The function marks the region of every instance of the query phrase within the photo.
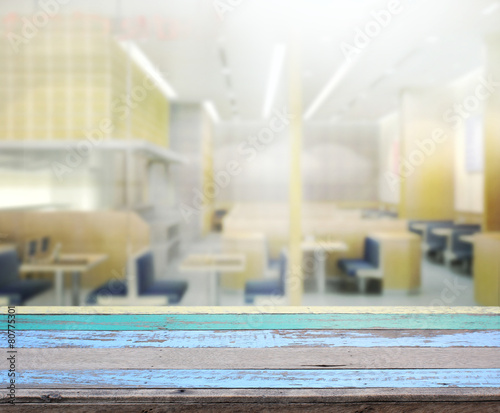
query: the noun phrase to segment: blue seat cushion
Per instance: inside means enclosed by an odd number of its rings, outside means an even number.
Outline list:
[[[3,285],[0,289],[0,295],[7,295],[16,294],[20,296],[20,300],[23,302],[42,292],[51,288],[52,282],[45,280],[23,280],[19,279],[12,282],[7,285]]]
[[[161,281],[157,281],[150,285],[148,289],[144,290],[140,295],[165,295],[169,298],[169,303],[174,304],[178,303],[182,298],[187,290],[188,284],[186,281],[163,280]]]
[[[252,304],[256,295],[272,295],[281,296],[285,295],[285,290],[287,267],[287,256],[284,250],[282,251],[278,260],[275,261],[274,265],[277,265],[279,269],[279,277],[274,279],[254,280],[247,281],[245,284],[245,302],[248,304]]]
[[[93,290],[87,297],[87,304],[96,304],[98,296],[127,296],[127,283],[123,280],[111,280]]]
[[[272,279],[270,280],[260,280],[248,281],[245,286],[245,303],[249,304],[253,304],[255,296],[260,295],[272,295],[279,296],[285,294],[282,288],[282,284],[280,279]]]
[[[454,230],[451,241],[451,249],[455,256],[459,259],[471,259],[473,255],[473,249],[472,244],[465,242],[460,239],[462,235],[471,235],[478,232],[480,229],[480,225],[470,225],[466,226],[461,226]]]
[[[341,270],[350,276],[356,276],[358,270],[367,269],[377,269],[378,267],[373,265],[370,263],[361,259],[343,259],[338,261],[338,265]]]
[[[16,250],[12,249],[13,250],[7,250],[1,253],[0,254],[0,287],[8,285],[14,282],[19,280],[19,261],[18,256]]]
[[[281,258],[275,259],[270,258],[268,261],[268,268],[274,270],[279,270],[281,266]]]
[[[136,263],[138,287],[138,291],[140,295],[151,288],[151,286],[155,283],[154,274],[154,261],[152,253],[148,252],[137,259]]]
[[[442,251],[446,249],[446,237],[445,239],[444,236],[442,241],[434,241],[427,244],[428,246],[428,251]]]
[[[282,295],[283,293],[281,286],[281,283],[279,279],[271,279],[269,280],[255,280],[247,282],[245,288],[245,294],[264,295]]]
[[[371,238],[367,237],[366,239],[365,237],[364,250],[364,261],[365,261],[370,264],[376,268],[378,268],[379,264],[379,242]]]
[[[454,252],[456,258],[460,260],[465,260],[470,259],[473,257],[473,253],[472,250],[470,251],[458,251]]]

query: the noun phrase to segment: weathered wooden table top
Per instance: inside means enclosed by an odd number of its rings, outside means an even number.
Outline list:
[[[2,401],[0,411],[142,412],[187,411],[220,412],[273,411],[306,412],[500,412],[500,309],[484,307],[261,307],[18,307],[14,308],[0,307],[4,315],[1,340],[4,356],[2,360]]]

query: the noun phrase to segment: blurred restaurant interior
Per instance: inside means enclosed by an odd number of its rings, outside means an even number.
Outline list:
[[[0,305],[143,306],[500,306],[500,0],[141,0],[1,0],[0,9]]]

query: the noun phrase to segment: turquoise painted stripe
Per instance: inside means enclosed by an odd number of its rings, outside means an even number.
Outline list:
[[[103,370],[45,371],[31,370],[19,372],[17,384],[18,388],[29,387],[49,387],[54,388],[70,385],[72,389],[90,387],[151,388],[400,388],[409,387],[413,388],[486,387],[500,387],[500,369],[385,369],[381,370]]]
[[[79,348],[268,348],[303,347],[500,347],[500,330],[483,331],[428,330],[424,332],[417,330],[386,336],[388,330],[279,330],[198,331],[120,331],[50,331],[18,331],[16,337],[16,348],[64,348],[68,347]],[[3,330],[0,334],[0,348],[7,348],[7,333]]]
[[[277,329],[433,329],[450,329],[493,330],[500,329],[500,317],[493,315],[448,314],[252,314],[174,314],[164,315],[160,314],[74,315],[17,315],[16,324],[18,330],[109,330],[113,331],[130,330],[235,330],[258,329],[272,330]]]

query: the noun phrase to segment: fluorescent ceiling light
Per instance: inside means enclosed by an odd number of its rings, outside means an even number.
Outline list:
[[[263,111],[263,117],[266,118],[270,115],[271,109],[279,82],[283,64],[285,59],[286,49],[285,45],[281,44],[275,45],[272,61],[270,74],[268,82],[267,91]]]
[[[493,3],[484,9],[483,8],[482,14],[487,15],[492,13],[497,10],[500,6],[500,3],[496,2],[494,3]]]
[[[313,115],[330,95],[334,89],[341,81],[352,66],[352,62],[346,59],[339,69],[330,79],[324,88],[319,94],[313,102],[306,112],[304,116],[305,120],[309,120]]]
[[[120,42],[121,47],[128,53],[134,62],[154,81],[157,86],[164,94],[168,98],[173,99],[177,99],[177,94],[169,83],[165,79],[156,67],[152,63],[150,59],[144,54],[140,48],[136,46],[133,42]]]
[[[211,101],[204,101],[203,104],[203,106],[211,118],[214,123],[218,123],[220,122],[220,118],[213,102]]]

